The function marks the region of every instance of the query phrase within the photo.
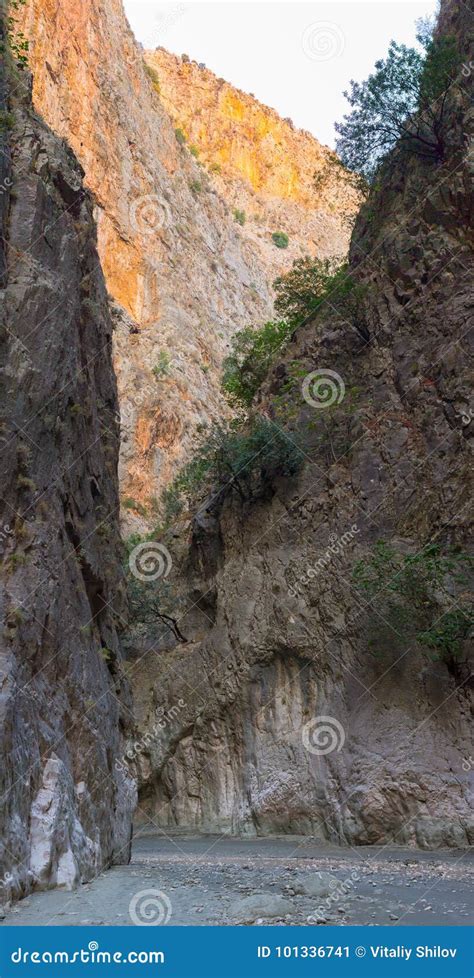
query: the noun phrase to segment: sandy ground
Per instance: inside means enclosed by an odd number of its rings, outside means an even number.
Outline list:
[[[471,852],[456,850],[429,852],[383,847],[341,848],[312,843],[311,839],[298,837],[243,839],[224,837],[168,837],[147,833],[136,836],[131,865],[113,868],[74,891],[55,890],[33,894],[8,911],[1,925],[79,926],[84,925],[125,925],[157,923],[175,925],[279,924],[284,925],[344,924],[437,925],[467,924],[472,922],[474,866]]]

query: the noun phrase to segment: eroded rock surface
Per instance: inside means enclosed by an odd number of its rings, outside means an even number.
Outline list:
[[[0,198],[3,215],[1,304],[0,453],[0,538],[1,548],[0,603],[3,627],[0,643],[0,901],[24,894],[34,887],[67,886],[94,876],[102,867],[129,859],[131,814],[134,806],[134,786],[127,774],[114,768],[130,718],[130,692],[122,672],[117,625],[125,610],[119,546],[117,462],[118,458],[117,393],[111,358],[112,328],[105,286],[97,252],[91,200],[82,184],[83,173],[72,152],[31,110],[28,73],[10,73],[2,78],[4,106],[8,106],[10,125],[2,130],[2,184]]]
[[[22,28],[30,41],[29,62],[34,76],[33,103],[54,131],[68,139],[84,169],[86,182],[97,198],[98,248],[109,292],[117,304],[114,352],[119,391],[123,439],[121,495],[139,506],[126,510],[129,524],[139,529],[154,521],[154,502],[193,449],[197,425],[220,418],[229,411],[220,389],[221,366],[235,330],[271,318],[273,302],[271,284],[275,275],[287,262],[286,253],[272,245],[269,227],[265,232],[263,246],[254,223],[241,228],[231,213],[235,205],[232,188],[194,158],[187,145],[181,145],[174,134],[176,125],[146,68],[144,54],[128,26],[120,0],[64,0],[53,4],[40,0],[28,0],[22,11]],[[269,126],[286,138],[285,151],[273,156],[274,183],[273,190],[274,227],[287,208],[296,230],[303,218],[308,224],[308,249],[326,255],[347,248],[349,229],[341,224],[339,211],[353,215],[356,205],[343,184],[330,195],[331,210],[315,214],[316,198],[309,200],[310,169],[324,151],[311,136],[303,137],[299,157],[291,161],[291,172],[298,173],[305,159],[304,146],[312,146],[303,181],[308,199],[304,208],[284,194],[293,131],[266,108],[259,107]],[[202,94],[197,88],[188,92],[190,107]],[[246,151],[255,152],[249,132]],[[287,252],[292,257],[297,238]]]
[[[333,413],[298,398],[298,382],[292,384],[293,401],[300,404],[298,426],[306,435],[306,466],[298,479],[280,478],[249,504],[230,498],[221,506],[208,501],[194,524],[190,554],[181,560],[184,539],[171,541],[178,584],[185,588],[189,610],[179,623],[189,643],[169,648],[142,646],[131,669],[141,733],[154,730],[157,717],[184,703],[153,739],[133,752],[141,780],[139,815],[163,826],[248,833],[303,832],[318,838],[353,844],[389,842],[430,847],[472,844],[470,696],[472,641],[467,637],[456,661],[433,660],[427,647],[408,637],[403,623],[385,620],[382,590],[370,607],[351,577],[355,565],[381,538],[403,553],[418,553],[429,543],[468,546],[472,496],[472,206],[472,72],[462,72],[447,96],[446,156],[442,164],[428,163],[415,156],[393,154],[357,223],[351,249],[351,272],[366,288],[367,303],[364,329],[331,311],[299,329],[261,398],[261,410],[281,425],[274,398],[282,399],[298,365],[297,379],[318,370],[336,372]],[[473,23],[465,5],[446,2],[442,7],[441,30],[455,33],[465,60]],[[329,716],[329,729],[321,743],[315,736]],[[459,595],[453,591],[448,607],[456,608]]]
[[[276,111],[262,104],[253,96],[238,90],[201,64],[176,56],[161,47],[145,53],[146,62],[155,72],[162,103],[191,148],[208,169],[216,187],[243,223],[243,234],[257,247],[269,281],[290,267],[295,259],[307,254],[346,256],[348,233],[360,202],[358,194],[334,163],[335,154],[316,140],[312,134],[295,127],[290,119],[282,119]],[[275,247],[271,235],[281,230],[288,235],[288,247],[282,251]]]

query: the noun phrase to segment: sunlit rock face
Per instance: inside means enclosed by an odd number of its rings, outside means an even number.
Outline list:
[[[117,304],[114,350],[122,419],[121,496],[138,501],[146,510],[127,510],[132,521],[145,523],[158,495],[193,449],[197,425],[224,416],[227,410],[220,391],[221,365],[233,333],[242,326],[265,321],[272,314],[272,279],[295,255],[307,250],[323,255],[347,249],[348,233],[337,214],[355,208],[343,186],[324,208],[311,190],[311,176],[323,151],[309,135],[297,134],[271,111],[227,87],[227,113],[249,118],[232,153],[255,181],[262,147],[258,126],[265,125],[269,133],[263,167],[267,173],[263,196],[247,206],[251,184],[245,184],[242,200],[232,181],[222,180],[177,140],[171,102],[145,69],[142,50],[131,33],[120,0],[63,0],[60,4],[43,0],[29,0],[22,10],[23,30],[30,39],[29,61],[34,75],[33,103],[50,126],[71,144],[85,171],[85,181],[95,195],[99,251],[109,293]],[[250,220],[241,228],[231,212],[243,204],[251,213],[262,210],[263,225]],[[287,251],[276,248],[269,232],[287,228],[291,240]],[[191,72],[187,93],[190,108],[207,95],[198,88]],[[211,126],[227,126],[225,115],[215,114]],[[303,220],[304,235],[297,229]]]
[[[347,248],[348,231],[358,205],[358,196],[344,176],[337,179],[329,164],[334,160],[334,153],[320,143],[308,132],[296,128],[290,119],[282,119],[278,113],[215,75],[203,65],[178,57],[161,48],[145,53],[146,62],[154,71],[162,102],[193,152],[209,171],[218,190],[235,211],[245,214],[244,233],[256,246],[271,279],[301,254],[344,255]],[[288,247],[281,253],[272,241],[272,232],[284,231],[289,237]]]

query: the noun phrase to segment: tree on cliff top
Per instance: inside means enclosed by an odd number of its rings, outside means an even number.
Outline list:
[[[344,93],[352,109],[335,128],[338,134],[336,147],[343,164],[350,170],[358,172],[371,182],[384,157],[396,145],[427,160],[443,161],[445,153],[445,120],[446,98],[459,64],[455,40],[449,37],[433,39],[426,22],[419,22],[417,38],[421,47],[420,51],[392,41],[386,59],[377,61],[374,72],[362,83],[351,81],[351,91]]]

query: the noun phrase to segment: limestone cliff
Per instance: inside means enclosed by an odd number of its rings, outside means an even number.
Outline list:
[[[393,153],[358,220],[351,247],[351,273],[366,291],[365,327],[329,309],[297,331],[283,361],[273,371],[259,406],[279,426],[288,397],[297,408],[299,431],[306,436],[306,465],[299,477],[276,479],[261,495],[242,505],[236,497],[204,505],[194,523],[191,548],[181,561],[181,581],[187,592],[189,612],[179,622],[189,642],[146,657],[132,673],[142,737],[131,753],[141,778],[141,808],[162,825],[254,833],[301,832],[349,844],[392,842],[432,847],[473,842],[469,724],[472,641],[466,636],[456,660],[433,659],[428,648],[412,636],[410,621],[385,619],[386,584],[382,580],[376,598],[365,599],[352,578],[357,560],[367,561],[378,539],[404,554],[421,554],[431,545],[465,547],[469,542],[473,428],[472,381],[472,71],[461,72],[447,95],[446,154],[442,165]],[[439,29],[455,33],[465,64],[473,25],[466,4],[443,2]],[[317,384],[314,371],[327,373],[330,410],[322,410],[317,389],[300,390],[303,377]],[[469,582],[462,592],[451,588],[439,608],[437,621],[469,599]],[[173,554],[177,568],[180,555],[176,539]]]
[[[0,642],[0,904],[35,887],[68,886],[96,875],[104,866],[128,860],[135,786],[125,773],[114,769],[130,719],[130,692],[122,671],[117,626],[124,612],[118,517],[118,454],[117,397],[111,357],[112,327],[103,275],[97,253],[91,199],[83,187],[81,169],[70,149],[31,110],[29,73],[5,67],[5,52],[0,65],[0,173],[1,364],[0,379],[0,604],[3,627]]]
[[[235,329],[267,319],[272,311],[271,281],[286,253],[267,243],[263,249],[259,235],[239,226],[232,215],[233,199],[228,183],[219,182],[176,138],[174,124],[124,16],[121,0],[58,0],[27,0],[22,16],[22,28],[30,40],[29,62],[34,76],[33,102],[53,130],[67,138],[84,168],[86,183],[96,195],[99,251],[109,292],[116,303],[115,362],[118,379],[122,426],[121,494],[141,505],[130,512],[140,524],[139,510],[150,517],[162,489],[192,449],[197,425],[223,415],[227,409],[220,392],[220,368]],[[272,208],[279,225],[288,206],[289,227],[301,219],[300,196],[304,201],[304,218],[314,247],[324,254],[347,247],[348,234],[337,218],[338,192],[345,211],[347,193],[342,189],[331,196],[331,213],[309,215],[313,200],[308,188],[311,167],[322,151],[310,137],[300,137],[301,151],[291,164],[291,180],[302,187],[293,201],[286,197],[285,186],[289,179],[283,157],[293,136],[289,126],[260,106],[262,116],[266,113],[278,138],[287,139],[278,151],[274,184],[266,189],[276,196],[264,204],[267,212]],[[306,146],[311,147],[302,176],[298,175]],[[189,88],[190,106],[199,93]],[[296,248],[297,233],[287,255]]]
[[[358,195],[347,180],[336,178],[329,165],[335,153],[320,144],[309,132],[297,129],[290,119],[282,119],[277,112],[215,75],[203,65],[175,56],[161,47],[145,53],[146,62],[154,72],[162,103],[194,153],[207,169],[220,193],[242,217],[244,233],[258,248],[270,281],[291,265],[295,258],[308,254],[346,256],[347,236],[359,203]],[[289,237],[288,247],[281,253],[273,243],[272,232],[284,231]],[[315,178],[324,172],[327,176],[319,182]]]
[[[30,39],[29,63],[34,77],[33,102],[53,130],[67,138],[84,168],[86,182],[95,195],[99,251],[109,293],[115,302],[114,358],[118,381],[122,430],[121,483],[122,494],[150,511],[160,490],[192,447],[196,425],[216,416],[222,409],[218,378],[230,335],[241,324],[266,318],[271,308],[270,292],[256,252],[241,236],[225,204],[188,151],[181,146],[144,65],[142,52],[126,21],[121,0],[61,0],[53,5],[42,0],[29,0],[23,10],[23,30]]]

